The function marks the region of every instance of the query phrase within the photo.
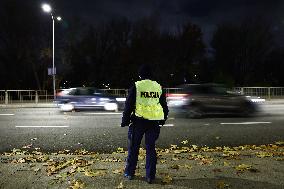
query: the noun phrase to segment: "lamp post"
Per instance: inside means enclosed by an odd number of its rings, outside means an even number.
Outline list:
[[[47,4],[43,4],[42,7],[43,11],[49,13],[50,13],[52,20],[52,37],[53,35],[52,40],[53,43],[52,48],[52,69],[53,85],[53,95],[55,101],[56,95],[56,89],[55,74],[56,76],[55,69],[55,59],[54,52],[55,48],[54,37],[54,32],[55,18],[52,12],[52,10],[51,6]],[[62,18],[58,16],[57,18],[56,16],[56,20],[61,21]]]

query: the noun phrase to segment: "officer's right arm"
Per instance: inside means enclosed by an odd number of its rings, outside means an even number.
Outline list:
[[[135,85],[129,89],[129,93],[125,103],[125,106],[122,119],[121,127],[129,126],[131,119],[131,115],[135,110],[136,93],[136,90]]]

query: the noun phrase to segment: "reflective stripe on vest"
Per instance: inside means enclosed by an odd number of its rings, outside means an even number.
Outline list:
[[[136,90],[136,104],[135,115],[142,118],[150,120],[163,120],[164,118],[164,114],[163,109],[159,102],[159,99],[162,93],[162,89],[160,85],[155,81],[147,80],[141,80],[143,81],[139,81],[135,82]]]

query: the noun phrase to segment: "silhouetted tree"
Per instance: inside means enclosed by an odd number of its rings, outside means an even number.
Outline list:
[[[251,20],[246,20],[239,25],[231,25],[227,24],[219,25],[214,35],[212,42],[212,46],[216,51],[215,57],[216,73],[216,77],[217,81],[229,82],[233,82],[233,84],[241,86],[248,85],[253,85],[264,82],[262,79],[265,74],[265,65],[266,59],[273,47],[273,37],[270,31],[270,26],[261,20],[249,19]]]
[[[42,89],[42,72],[38,71],[41,66],[42,67],[40,60],[40,52],[44,47],[46,45],[43,33],[44,28],[41,24],[40,17],[37,4],[30,0],[25,1],[9,0],[1,1],[1,9],[0,14],[1,18],[0,23],[0,44],[1,84],[0,88],[13,89],[22,89],[33,88]],[[46,68],[44,72],[48,72]]]
[[[279,48],[275,48],[269,55],[266,59],[266,60],[263,72],[266,74],[262,75],[262,76],[264,83],[265,83],[269,86],[284,86],[284,76],[283,72],[284,68],[284,49]]]
[[[137,79],[137,70],[140,65],[144,63],[152,64],[158,80],[165,86],[173,86],[185,82],[192,82],[194,74],[199,72],[199,62],[203,59],[204,49],[205,47],[202,41],[202,34],[199,27],[189,22],[180,27],[178,32],[165,32],[160,30],[160,22],[159,15],[153,15],[131,22],[125,18],[118,18],[95,25],[85,24],[77,17],[75,17],[63,22],[61,27],[58,23],[55,31],[56,42],[55,46],[56,50],[55,56],[57,72],[56,76],[57,82],[57,87],[64,87],[87,86],[103,87],[103,84],[110,84],[109,87],[118,87],[127,88],[133,81]],[[0,25],[0,59],[1,67],[0,74],[2,88],[45,89],[52,89],[52,77],[47,75],[47,68],[52,67],[52,43],[51,20],[49,16],[37,15],[42,13],[39,9],[38,4],[35,4],[30,0],[24,2],[15,0],[5,0],[1,2],[2,7]]]

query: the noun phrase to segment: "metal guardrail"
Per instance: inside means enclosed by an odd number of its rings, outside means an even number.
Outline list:
[[[258,96],[263,98],[272,99],[280,98],[284,98],[284,87],[236,87],[232,89],[236,91],[240,91],[242,95],[243,94],[249,96]]]
[[[4,104],[21,103],[44,103],[51,102],[53,98],[53,95],[51,95],[45,90],[0,90],[0,104]]]
[[[237,91],[244,95],[249,96],[255,96],[268,99],[284,99],[284,87],[234,87],[233,86],[232,91]],[[165,88],[166,93],[178,93],[181,89],[182,88]]]
[[[0,90],[0,104],[26,103],[49,103],[53,101],[53,94],[52,94],[45,90]],[[249,96],[257,96],[268,99],[284,99],[284,87],[235,87],[231,90],[241,92],[241,94]],[[100,89],[106,93],[123,97],[126,97],[128,94],[128,89]],[[182,89],[180,88],[166,88],[164,89],[166,93],[177,93]]]
[[[99,90],[103,91],[108,94],[115,95],[123,97],[126,97],[128,94],[128,89],[101,89]]]

